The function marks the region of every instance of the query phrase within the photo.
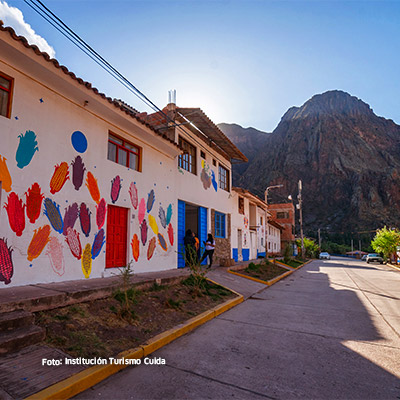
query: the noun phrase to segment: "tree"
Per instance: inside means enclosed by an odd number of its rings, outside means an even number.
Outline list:
[[[317,244],[311,239],[304,237],[304,241],[305,255],[306,258],[317,258],[319,255],[319,248]],[[299,247],[301,247],[301,240],[297,238],[296,243]]]
[[[396,229],[389,230],[385,225],[385,227],[377,231],[375,236],[371,243],[373,250],[379,253],[382,253],[385,259],[388,260],[392,254],[396,253],[396,247],[400,245],[400,232]]]

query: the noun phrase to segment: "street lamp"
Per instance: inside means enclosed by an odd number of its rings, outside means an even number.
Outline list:
[[[267,206],[266,213],[266,232],[265,237],[266,235],[266,241],[265,245],[266,249],[266,258],[268,258],[268,193],[270,189],[279,188],[283,187],[282,183],[278,185],[268,186],[265,191],[265,202]]]

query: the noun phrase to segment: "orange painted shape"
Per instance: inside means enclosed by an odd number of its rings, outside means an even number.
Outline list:
[[[133,238],[131,242],[132,251],[133,257],[137,263],[139,256],[139,240],[137,234],[134,234]]]
[[[7,192],[11,192],[12,182],[11,176],[8,169],[5,156],[3,159],[1,155],[0,156],[0,180],[2,183],[2,188]]]
[[[50,233],[50,225],[44,225],[43,227],[34,230],[34,234],[28,247],[28,252],[27,250],[28,255],[27,260],[32,261],[39,256],[49,241]]]
[[[53,194],[59,192],[65,183],[69,178],[69,167],[68,163],[64,162],[63,162],[59,165],[55,165],[55,170],[51,179],[50,184],[50,192]]]
[[[90,171],[87,174],[86,182],[86,186],[88,189],[93,200],[98,204],[99,204],[100,200],[100,194],[98,186],[97,180]]]

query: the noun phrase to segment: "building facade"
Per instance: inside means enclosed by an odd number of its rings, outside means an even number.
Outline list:
[[[283,203],[281,204],[268,204],[268,209],[272,216],[272,219],[278,223],[283,229],[281,233],[281,251],[283,252],[287,245],[292,246],[295,240],[295,209],[293,203]]]

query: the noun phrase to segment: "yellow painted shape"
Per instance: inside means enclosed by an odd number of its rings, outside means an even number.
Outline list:
[[[81,262],[82,270],[85,277],[85,278],[89,278],[89,277],[91,273],[92,264],[91,251],[91,244],[87,243],[85,247],[82,255]]]
[[[155,219],[152,215],[148,215],[149,225],[153,231],[155,235],[158,235],[158,226]]]
[[[2,183],[2,188],[7,192],[11,192],[12,182],[11,176],[8,169],[6,161],[7,160],[4,156],[4,159],[0,154],[0,180]]]

